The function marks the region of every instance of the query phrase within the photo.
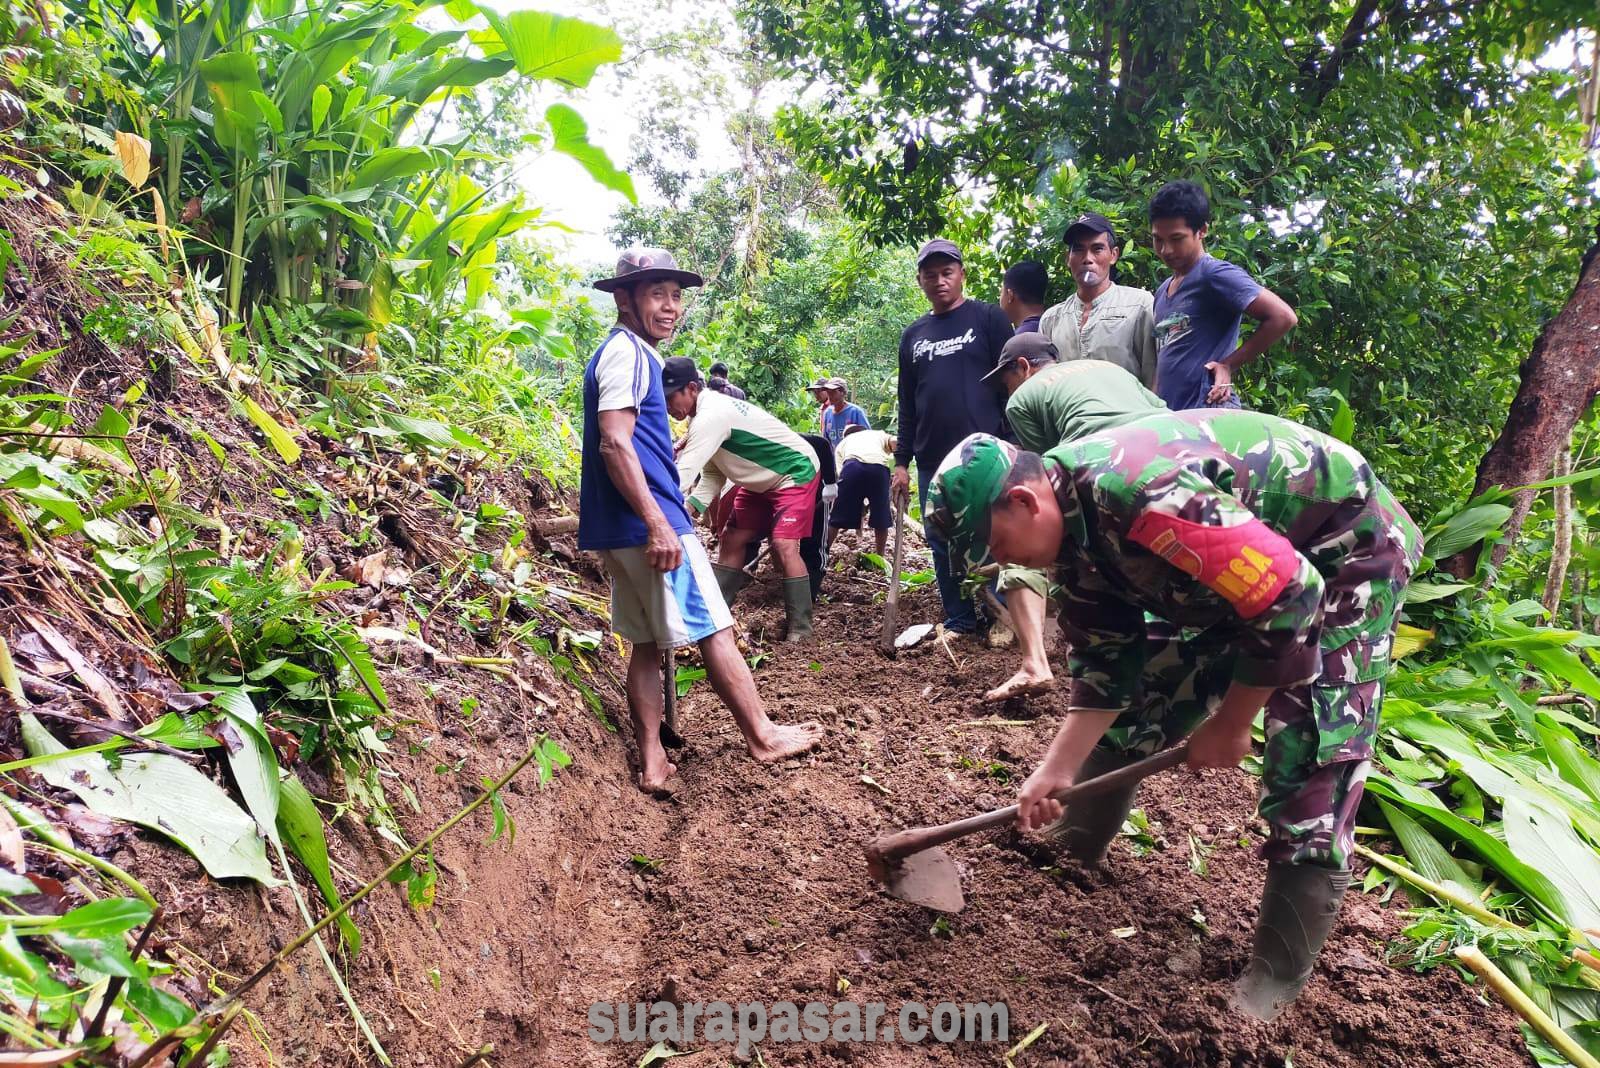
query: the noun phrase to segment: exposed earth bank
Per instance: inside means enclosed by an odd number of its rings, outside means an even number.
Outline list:
[[[352,969],[352,988],[397,1064],[456,1066],[491,1042],[489,1065],[635,1065],[652,1043],[595,1044],[586,1036],[593,1001],[862,1002],[1007,1002],[1010,1039],[986,1044],[760,1044],[759,1060],[770,1065],[999,1065],[1007,1048],[1046,1024],[1017,1065],[1450,1066],[1504,1068],[1529,1064],[1512,1016],[1443,967],[1422,975],[1386,964],[1404,923],[1403,903],[1352,892],[1308,992],[1275,1025],[1259,1026],[1228,1010],[1229,983],[1244,968],[1264,865],[1254,855],[1254,781],[1241,771],[1197,777],[1182,769],[1147,783],[1139,795],[1155,844],[1122,837],[1099,874],[1056,865],[1045,847],[1006,832],[955,843],[969,906],[942,925],[933,912],[889,898],[867,879],[861,846],[876,834],[1001,806],[1047,745],[1060,708],[1052,695],[992,712],[977,700],[1009,668],[1010,658],[967,641],[928,643],[891,663],[872,651],[882,577],[842,570],[833,577],[814,643],[791,649],[766,640],[782,623],[775,579],[756,584],[739,605],[754,649],[768,652],[756,675],[777,719],[819,718],[829,732],[823,752],[770,768],[746,759],[729,717],[703,681],[681,705],[680,788],[674,801],[649,800],[630,785],[632,760],[613,646],[596,678],[617,733],[606,732],[580,702],[527,715],[503,690],[480,691],[481,725],[421,732],[410,772],[428,819],[442,818],[522,748],[526,727],[553,730],[574,758],[543,791],[528,772],[507,798],[516,841],[490,843],[487,811],[442,846],[437,905],[416,913],[398,888],[378,892],[359,918],[369,944]],[[350,1065],[374,1062],[311,956],[255,1001],[280,1064]],[[185,911],[186,937],[229,951],[241,971],[295,930],[288,913],[240,915],[238,894],[212,895],[209,910]],[[397,662],[389,684],[433,715],[458,703],[463,681]],[[359,830],[335,847],[351,871],[378,870]],[[733,1049],[698,1047],[673,1065],[728,1064]],[[913,596],[908,618],[932,618],[932,593]],[[240,1063],[270,1063],[257,1046],[235,1040]]]

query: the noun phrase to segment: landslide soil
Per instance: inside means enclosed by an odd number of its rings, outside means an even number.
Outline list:
[[[1007,1002],[1012,1044],[1043,1023],[1049,1027],[1018,1059],[1018,1065],[1451,1066],[1502,1068],[1530,1063],[1512,1017],[1444,967],[1421,975],[1386,963],[1404,925],[1403,903],[1352,892],[1310,988],[1275,1025],[1255,1025],[1228,1010],[1229,984],[1245,965],[1264,865],[1255,857],[1254,782],[1242,772],[1196,776],[1181,770],[1148,782],[1138,797],[1158,841],[1148,852],[1121,838],[1102,872],[1058,866],[1043,847],[1007,832],[954,843],[969,905],[944,927],[930,911],[889,898],[866,878],[861,846],[875,835],[1010,803],[1013,785],[1044,751],[1062,709],[1053,694],[1000,709],[1001,725],[978,698],[1010,668],[1010,657],[969,640],[927,644],[890,662],[871,649],[882,609],[871,600],[884,581],[840,564],[818,613],[817,640],[796,648],[771,641],[782,623],[775,578],[756,585],[738,605],[752,649],[766,652],[756,676],[776,719],[820,719],[829,732],[822,752],[773,767],[751,763],[725,710],[702,682],[681,705],[680,789],[674,801],[649,800],[630,785],[635,758],[615,684],[604,695],[619,732],[607,733],[580,706],[553,722],[575,760],[543,791],[523,783],[507,802],[518,829],[514,844],[488,843],[486,816],[442,846],[439,902],[425,914],[409,909],[398,891],[376,897],[360,919],[370,945],[354,966],[352,986],[398,1064],[454,1065],[492,1041],[491,1065],[634,1065],[649,1043],[592,1044],[585,1015],[592,1001],[834,1001],[844,989],[857,1002]],[[309,956],[256,1003],[282,1063],[342,1065],[372,1063]],[[761,1045],[765,1065],[1000,1065],[1008,1043],[859,1045]],[[466,763],[458,774],[434,775],[428,754],[413,769],[424,811],[440,815],[521,747],[512,715],[503,742],[462,731],[428,745]],[[728,1064],[733,1050],[702,1047],[673,1065]],[[919,591],[903,619],[932,619],[935,601]],[[228,941],[253,959],[265,951],[237,926]],[[278,916],[272,939],[293,932]],[[236,1042],[247,1063],[260,1053]]]

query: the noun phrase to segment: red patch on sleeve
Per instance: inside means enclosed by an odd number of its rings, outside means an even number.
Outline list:
[[[1292,581],[1298,570],[1297,552],[1288,540],[1257,519],[1231,528],[1210,526],[1148,511],[1134,523],[1129,537],[1229,600],[1242,618],[1249,619],[1263,612]]]

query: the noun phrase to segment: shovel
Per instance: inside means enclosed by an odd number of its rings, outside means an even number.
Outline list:
[[[880,641],[880,648],[891,657],[895,657],[896,649],[895,643],[900,576],[903,559],[903,533],[906,501],[899,501],[896,506],[894,533],[894,546],[890,579],[886,603],[886,611]]]
[[[659,732],[660,741],[664,747],[675,749],[682,748],[686,742],[676,731],[677,709],[677,692],[675,658],[675,649],[669,648],[663,651],[662,671],[663,683],[664,713]]]
[[[866,849],[869,875],[897,898],[942,912],[959,913],[965,903],[955,862],[939,846],[952,840],[1013,822],[1019,806],[1011,806],[943,825],[912,829],[875,839]],[[1182,764],[1188,755],[1186,742],[1125,767],[1057,791],[1049,796],[1065,805],[1080,803]]]

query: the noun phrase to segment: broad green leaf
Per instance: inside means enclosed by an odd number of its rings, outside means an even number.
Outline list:
[[[1469,875],[1434,836],[1399,808],[1380,799],[1378,803],[1413,867],[1432,882],[1447,886],[1453,885],[1466,896],[1476,898],[1482,889],[1481,884]]]
[[[311,875],[328,906],[336,909],[342,902],[332,876],[323,820],[311,796],[298,778],[291,774],[281,780],[279,795],[278,828],[289,847]],[[347,914],[337,922],[344,940],[352,955],[359,953],[361,946],[360,933]]]
[[[1354,413],[1349,403],[1341,393],[1335,392],[1337,407],[1330,424],[1330,435],[1342,442],[1348,444],[1353,437],[1355,426],[1355,420]],[[1344,284],[1348,284],[1347,278]]]
[[[1475,824],[1463,819],[1449,810],[1429,791],[1403,783],[1381,774],[1375,774],[1369,781],[1369,789],[1373,794],[1404,806],[1411,815],[1420,817],[1469,847],[1554,918],[1561,919],[1566,907],[1561,893],[1550,880],[1523,860],[1503,842]]]
[[[444,156],[441,150],[411,145],[390,147],[380,150],[358,169],[352,180],[355,187],[373,187],[394,179],[408,177],[433,169],[441,163]]]
[[[70,755],[37,766],[35,771],[51,785],[74,793],[94,812],[138,824],[169,838],[193,854],[214,878],[247,877],[268,885],[274,884],[264,845],[253,820],[211,780],[176,757],[158,753],[124,753],[116,770],[99,754]],[[23,742],[31,755],[65,754],[69,751],[30,714],[20,714]]]
[[[106,898],[80,907],[69,912],[50,925],[50,929],[83,938],[100,938],[120,934],[148,922],[154,910],[147,903],[133,898]]]
[[[1548,757],[1564,780],[1584,791],[1596,804],[1600,804],[1600,762],[1583,750],[1581,746],[1567,734],[1541,722],[1536,727]]]
[[[246,692],[235,687],[217,690],[213,703],[225,715],[224,724],[232,728],[233,735],[223,734],[229,766],[247,809],[255,819],[261,833],[270,840],[276,833],[279,798],[279,770],[276,757],[262,725],[258,711]]]
[[[1600,856],[1574,833],[1566,818],[1525,802],[1519,798],[1508,798],[1505,804],[1504,821],[1507,844],[1520,858],[1539,870],[1559,891],[1566,907],[1560,919],[1569,927],[1600,927]]]
[[[138,973],[120,936],[97,938],[84,938],[53,932],[48,937],[61,951],[78,964],[110,976],[132,978]]]
[[[469,88],[500,77],[515,68],[510,58],[482,58],[455,56],[431,70],[420,71],[413,81],[395,86],[397,92],[401,93],[412,103],[421,104],[432,98],[437,91],[445,87]]]
[[[125,997],[130,1005],[149,1020],[159,1031],[168,1032],[189,1022],[195,1015],[194,1010],[184,1001],[141,979],[134,979],[125,988]]]
[[[1456,582],[1412,581],[1406,588],[1404,599],[1405,604],[1415,604],[1435,601],[1475,587],[1472,583]]]
[[[1493,533],[1499,531],[1511,514],[1511,508],[1503,504],[1489,503],[1469,507],[1453,515],[1444,526],[1426,539],[1425,554],[1435,560],[1443,559],[1474,545]]]
[[[488,23],[495,37],[512,59],[519,73],[530,78],[556,81],[575,88],[586,87],[599,66],[618,61],[621,56],[621,39],[611,29],[576,18],[537,11],[518,11],[503,15],[480,3],[478,10]],[[479,41],[487,47],[493,42]]]
[[[557,103],[547,109],[546,118],[552,133],[551,148],[574,159],[600,184],[626,196],[631,203],[637,203],[637,198],[631,177],[625,172],[618,170],[603,150],[589,141],[587,123],[579,113],[568,105]]]
[[[253,95],[262,92],[256,57],[250,53],[233,51],[218,53],[199,63],[199,71],[216,106],[213,119],[217,141],[240,157],[254,155],[257,144],[256,128],[264,119]]]
[[[287,463],[292,464],[297,463],[301,455],[301,449],[290,432],[268,412],[247,395],[241,398],[244,409],[249,418],[263,433],[269,440],[280,457]]]
[[[250,96],[269,128],[277,135],[281,136],[284,131],[284,119],[276,105],[263,92],[252,90]]]
[[[332,92],[326,85],[317,85],[313,91],[311,103],[311,129],[312,133],[319,132],[325,120],[332,102]]]

